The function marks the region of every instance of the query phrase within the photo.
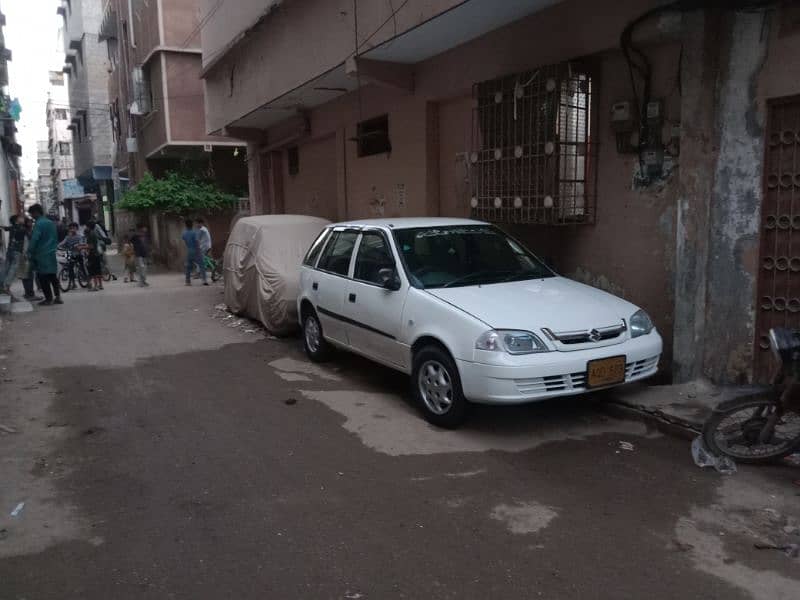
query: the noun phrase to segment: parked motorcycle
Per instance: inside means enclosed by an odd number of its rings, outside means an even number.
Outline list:
[[[707,448],[715,454],[728,456],[739,462],[748,463],[768,462],[784,457],[800,449],[800,332],[784,328],[773,328],[769,334],[770,347],[777,362],[776,374],[773,379],[772,390],[731,400],[718,405],[703,427],[703,440]]]

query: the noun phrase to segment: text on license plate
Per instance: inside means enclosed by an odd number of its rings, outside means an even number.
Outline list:
[[[587,367],[587,387],[595,387],[611,385],[624,382],[626,370],[626,356],[617,356],[608,358],[593,360],[588,362]]]

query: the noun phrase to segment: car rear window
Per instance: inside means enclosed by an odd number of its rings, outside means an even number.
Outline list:
[[[334,232],[330,240],[326,245],[318,264],[319,269],[333,273],[346,276],[348,274],[350,261],[355,243],[359,233],[355,231],[339,231]]]
[[[314,242],[307,253],[303,261],[303,265],[311,266],[313,267],[319,255],[323,248],[331,230],[327,229],[322,232]]]

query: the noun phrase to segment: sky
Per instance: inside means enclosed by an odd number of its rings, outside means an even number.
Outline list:
[[[60,4],[59,0],[0,0],[0,9],[7,16],[4,31],[6,46],[12,53],[12,60],[9,64],[9,96],[19,99],[22,109],[20,122],[16,124],[18,129],[17,142],[24,148],[21,164],[24,178],[36,179],[37,173],[36,141],[47,139],[46,106],[49,83],[49,70],[61,70],[64,64],[63,46],[59,47],[59,28],[63,23],[63,19],[55,13]]]

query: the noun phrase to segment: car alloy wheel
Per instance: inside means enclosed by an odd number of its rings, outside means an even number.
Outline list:
[[[437,415],[445,415],[453,405],[453,388],[451,378],[445,366],[435,360],[427,360],[419,370],[418,379],[419,393],[428,410]]]
[[[304,331],[306,344],[311,353],[318,353],[321,345],[321,331],[317,319],[313,316],[306,317]]]

